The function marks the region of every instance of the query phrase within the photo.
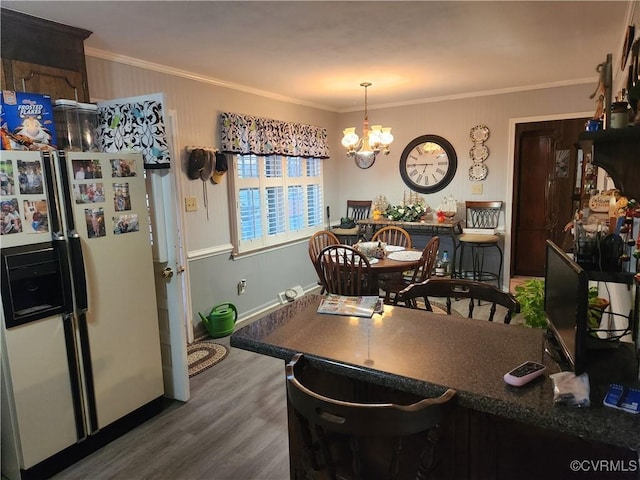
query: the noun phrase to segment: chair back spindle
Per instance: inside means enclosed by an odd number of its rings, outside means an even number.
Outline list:
[[[368,295],[377,295],[377,286],[373,280],[369,259],[353,248],[346,245],[330,245],[322,250],[319,255],[319,262],[322,279],[328,293],[351,296]]]
[[[412,248],[412,242],[410,234],[403,228],[391,225],[393,226],[386,226],[375,232],[375,233],[370,241],[376,242],[376,241],[385,243],[388,245],[399,246],[408,249]]]

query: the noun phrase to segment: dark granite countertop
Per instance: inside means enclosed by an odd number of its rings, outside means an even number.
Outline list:
[[[549,429],[640,451],[640,416],[602,406],[600,398],[587,409],[553,405],[552,381],[547,376],[559,370],[544,354],[544,331],[536,329],[443,315],[400,307],[385,306],[384,313],[368,318],[317,314],[317,309],[321,296],[308,295],[236,331],[229,340],[232,346],[288,361],[295,353],[302,352],[315,365],[335,373],[423,396],[437,396],[450,387],[458,391],[461,406]],[[548,366],[547,375],[522,388],[511,387],[503,381],[504,373],[527,360],[542,362]]]

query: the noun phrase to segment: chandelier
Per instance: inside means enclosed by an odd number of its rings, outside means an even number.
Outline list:
[[[372,85],[370,82],[364,82],[359,85],[365,88],[365,115],[363,125],[362,139],[355,132],[355,127],[351,127],[344,129],[343,134],[342,145],[348,149],[347,155],[366,160],[375,160],[376,155],[381,152],[385,155],[390,154],[389,146],[393,140],[390,127],[383,127],[380,125],[375,125],[369,126],[367,104],[367,88]]]

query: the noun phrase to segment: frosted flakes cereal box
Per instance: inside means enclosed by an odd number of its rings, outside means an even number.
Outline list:
[[[46,95],[26,92],[18,92],[3,90],[1,94],[0,111],[0,133],[2,137],[2,150],[56,150],[57,142],[52,104],[50,96]]]

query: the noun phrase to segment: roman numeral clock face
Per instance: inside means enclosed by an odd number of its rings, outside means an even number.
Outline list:
[[[415,191],[422,193],[433,193],[443,189],[453,180],[457,167],[457,156],[451,144],[443,138],[435,135],[423,135],[410,142],[401,154],[399,167],[401,176],[406,185]]]

